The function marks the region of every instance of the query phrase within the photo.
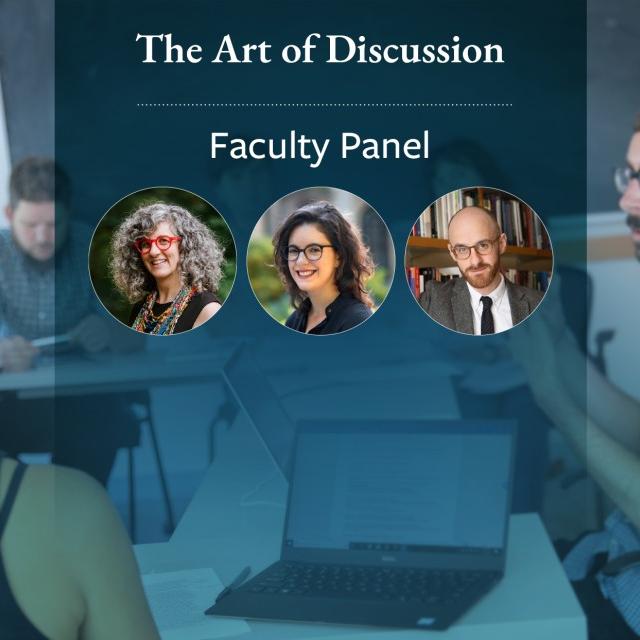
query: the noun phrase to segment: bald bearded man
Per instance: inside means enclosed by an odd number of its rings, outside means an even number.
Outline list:
[[[464,207],[452,217],[449,224],[449,253],[459,268],[462,277],[443,282],[428,281],[419,303],[434,321],[457,332],[476,335],[494,334],[508,329],[527,318],[535,309],[544,296],[542,292],[512,283],[501,274],[500,256],[506,251],[507,242],[505,234],[501,232],[495,217],[487,210],[477,207]]]

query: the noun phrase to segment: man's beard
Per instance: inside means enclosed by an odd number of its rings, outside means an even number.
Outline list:
[[[500,266],[497,261],[494,265],[492,265],[485,263],[481,263],[473,267],[476,269],[482,267],[489,267],[489,269],[481,273],[477,274],[469,273],[472,267],[467,268],[462,274],[464,278],[470,285],[476,289],[482,289],[490,285],[494,280],[499,271]]]

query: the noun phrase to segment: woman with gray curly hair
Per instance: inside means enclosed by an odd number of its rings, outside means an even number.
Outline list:
[[[157,202],[137,209],[120,224],[113,237],[110,266],[114,282],[123,295],[134,304],[130,318],[130,326],[137,331],[157,335],[169,335],[190,330],[209,320],[222,306],[215,294],[222,275],[223,250],[210,229],[185,209],[176,205]]]

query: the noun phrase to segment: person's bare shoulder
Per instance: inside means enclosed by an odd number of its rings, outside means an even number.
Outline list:
[[[157,639],[157,634],[144,595],[130,541],[121,521],[104,488],[95,480],[82,472],[59,466],[33,467],[33,481],[41,485],[55,504],[54,517],[57,545],[73,580],[82,594],[86,607],[83,625],[86,638],[98,640],[109,637],[117,637],[123,640],[136,639]],[[120,613],[116,621],[112,614],[115,609]]]
[[[77,560],[87,552],[94,553],[97,546],[101,543],[120,542],[122,535],[122,523],[105,490],[94,478],[81,471],[57,465],[38,465],[29,467],[31,487],[36,490],[35,499],[50,501],[54,508],[54,521],[58,545],[68,558],[73,568],[78,564]]]
[[[103,487],[89,475],[79,470],[57,465],[30,465],[29,469],[28,478],[30,489],[38,494],[44,494],[49,495],[52,491],[57,498],[56,508],[72,509],[75,511],[86,508],[92,510],[101,510],[105,503],[109,504],[109,500]]]
[[[96,535],[102,537],[105,526],[110,530],[120,527],[118,517],[103,487],[93,478],[81,471],[56,465],[31,465],[26,478],[26,488],[32,512],[42,515],[41,526],[55,529],[55,541],[60,551],[74,559],[81,550],[79,546]]]
[[[201,310],[194,323],[193,328],[195,328],[203,324],[213,317],[220,309],[222,305],[217,302],[210,302]]]

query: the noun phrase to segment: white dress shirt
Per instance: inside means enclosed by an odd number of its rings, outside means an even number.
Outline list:
[[[481,318],[483,310],[483,304],[480,297],[486,296],[490,297],[492,301],[491,311],[493,316],[495,333],[499,333],[512,327],[513,323],[508,295],[506,286],[504,276],[500,275],[500,282],[496,288],[490,293],[481,293],[471,286],[468,282],[466,283],[470,292],[473,315],[474,335],[481,335]]]

